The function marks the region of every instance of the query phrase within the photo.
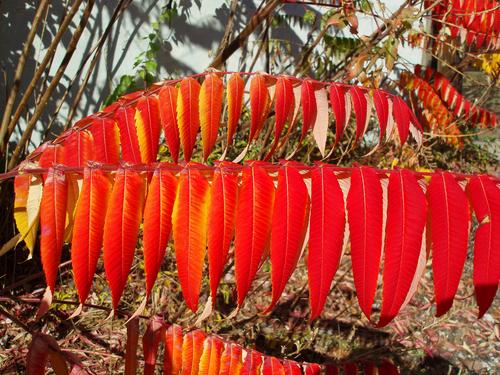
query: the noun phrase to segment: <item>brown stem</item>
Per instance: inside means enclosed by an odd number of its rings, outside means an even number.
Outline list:
[[[230,12],[226,25],[223,37],[217,51],[217,54],[221,53],[229,44],[231,35],[233,31],[235,15],[237,10],[238,0],[232,0],[231,3],[230,8]]]
[[[282,0],[271,0],[267,5],[253,15],[246,27],[242,30],[238,36],[231,41],[228,46],[218,53],[218,54],[209,66],[217,69],[235,52],[244,45],[248,38],[252,33],[275,9],[280,3],[281,5]]]
[[[71,108],[64,126],[64,130],[68,128],[76,112],[76,109],[90,78],[92,72],[93,72],[98,61],[98,58],[101,52],[107,38],[110,34],[112,27],[118,18],[122,15],[125,10],[130,4],[133,0],[121,0],[117,6],[107,27],[103,35],[100,40],[95,54],[91,62],[90,66],[82,83],[72,103]]]
[[[303,73],[308,69],[309,65],[308,60],[315,47],[319,44],[327,32],[330,25],[327,24],[320,32],[315,39],[311,44],[307,50],[305,50],[301,57],[300,61],[297,65],[294,74],[296,76]]]
[[[13,153],[8,165],[8,169],[14,168],[17,164],[22,151],[29,140],[32,132],[46,105],[52,93],[58,84],[60,79],[64,73],[69,62],[75,50],[81,35],[86,26],[87,22],[89,18],[94,4],[94,0],[89,0],[83,14],[79,24],[75,31],[69,44],[64,58],[49,86],[41,98],[39,103],[33,115],[30,119],[24,132],[20,140]]]
[[[43,17],[43,14],[48,5],[48,0],[41,0],[35,13],[28,36],[25,42],[15,70],[12,87],[11,87],[0,127],[0,154],[4,154],[6,149],[7,140],[4,139],[7,132],[8,126],[14,103],[18,93],[28,54],[33,42],[35,36],[37,32],[38,26]]]
[[[7,139],[9,138],[21,116],[28,104],[31,96],[36,87],[37,83],[44,72],[49,62],[54,54],[59,44],[64,33],[72,21],[80,6],[82,0],[76,0],[61,25],[48,48],[43,60],[40,64],[33,77],[27,87],[19,104],[17,105],[15,113],[9,123],[7,133]]]
[[[93,58],[75,97],[72,102],[64,127],[65,131],[69,127],[74,116],[78,105],[87,85],[91,75],[94,70],[105,43],[111,32],[113,26],[117,19],[121,16],[132,0],[120,0],[119,4],[117,5],[107,26],[103,34],[99,39],[98,42],[85,57],[82,61],[80,66],[74,77],[69,84],[60,100],[57,108],[54,112],[45,132],[46,137],[59,113],[66,98],[69,94],[71,89],[83,70],[90,57],[94,54]]]

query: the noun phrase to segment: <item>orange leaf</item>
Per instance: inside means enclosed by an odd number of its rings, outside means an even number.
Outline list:
[[[203,149],[203,156],[205,161],[207,160],[216,142],[221,118],[223,92],[224,90],[223,83],[217,74],[209,74],[206,77],[201,87],[199,99],[199,112],[200,118]]]
[[[173,237],[177,263],[178,273],[184,298],[188,307],[193,311],[197,311],[199,294],[201,286],[202,272],[206,249],[206,244],[209,189],[209,184],[196,167],[188,164],[180,174],[176,199],[173,207],[172,222]]]
[[[182,347],[182,366],[181,375],[198,375],[199,364],[203,349],[205,339],[205,335],[202,331],[198,330],[194,330],[184,335]]]
[[[261,130],[267,117],[270,104],[270,98],[266,83],[266,78],[261,74],[256,74],[252,79],[250,85],[250,104],[251,110],[250,117],[251,123],[248,144],[250,144],[253,139],[257,137]]]
[[[195,144],[197,133],[200,126],[199,115],[199,100],[200,84],[193,78],[189,77],[182,80],[180,84],[179,93],[177,97],[177,123],[178,123],[180,139],[184,155],[184,160],[188,162],[191,158]]]
[[[233,343],[226,343],[224,350],[221,357],[220,375],[239,375],[241,370],[242,364],[242,359],[241,357],[242,351],[241,347],[237,344]]]
[[[242,366],[240,373],[240,375],[259,375],[263,360],[262,358],[262,354],[254,350],[249,350]]]
[[[180,326],[173,324],[168,327],[165,332],[164,340],[165,348],[164,358],[163,373],[166,375],[179,375],[181,369],[182,363],[183,338],[182,333],[182,329]]]
[[[66,139],[64,143],[64,148],[65,152],[64,161],[65,165],[82,167],[86,165],[88,161],[95,160],[94,147],[94,142],[92,134],[87,131],[83,130],[81,131],[75,131],[70,134]]]
[[[285,375],[284,367],[283,366],[280,361],[280,360],[275,357],[272,357],[266,356],[264,360],[262,371],[262,375]]]
[[[177,189],[177,180],[169,171],[162,169],[156,169],[149,185],[144,211],[143,241],[144,255],[144,263],[146,278],[146,294],[149,297],[164,257],[172,226],[172,211]]]
[[[159,142],[160,129],[159,106],[157,97],[152,95],[140,97],[136,104],[135,121],[137,132],[139,147],[141,155],[141,161],[146,164],[156,162]]]
[[[179,128],[177,122],[177,102],[178,90],[175,86],[167,85],[162,87],[159,93],[160,117],[165,136],[165,140],[170,152],[172,158],[175,163],[178,163],[179,145]]]
[[[270,305],[267,309],[268,312],[273,308],[279,299],[298,261],[301,252],[306,230],[309,210],[309,197],[307,189],[302,176],[294,166],[285,165],[280,168],[278,174],[278,184],[277,188],[272,221],[271,242],[271,265],[272,287],[272,301]]]
[[[224,348],[224,344],[219,338],[212,336],[205,338],[203,352],[200,361],[199,370],[198,375],[219,375],[221,360],[222,353]]]
[[[227,255],[234,235],[236,206],[238,193],[238,176],[225,169],[226,163],[222,163],[215,170],[212,182],[211,195],[208,217],[209,226],[207,235],[210,284],[212,299],[215,299],[217,290],[227,259]]]
[[[60,261],[64,237],[67,195],[67,184],[65,174],[59,170],[50,168],[47,175],[43,189],[41,202],[40,223],[40,251],[42,264],[47,283],[53,295],[55,287],[58,268]]]
[[[114,119],[103,117],[95,117],[93,120],[90,130],[93,136],[95,148],[95,155],[96,161],[108,164],[114,164],[118,162],[120,158],[120,152],[119,131]]]
[[[272,210],[274,199],[274,185],[272,180],[264,169],[260,168],[255,161],[252,165],[244,167],[236,217],[236,228],[238,228],[235,237],[235,265],[236,281],[238,296],[238,305],[241,306],[247,293],[250,288],[252,281],[259,267],[264,252],[268,245],[271,226],[272,214]]]
[[[139,173],[130,170],[120,169],[116,173],[115,179],[105,220],[104,229],[103,249],[104,253],[104,266],[107,278],[111,291],[113,303],[113,308],[116,309],[124,289],[133,260],[142,214],[145,188],[144,179]]]
[[[227,125],[228,126],[227,133],[227,141],[228,145],[232,144],[233,139],[240,117],[242,111],[243,103],[244,85],[244,81],[238,73],[233,73],[228,81],[227,88],[227,110],[228,114]]]
[[[102,245],[104,222],[109,198],[111,190],[111,183],[108,177],[102,170],[85,168],[82,189],[76,208],[74,227],[73,232],[71,254],[72,264],[75,282],[78,292],[80,303],[84,303],[87,298],[91,287]]]
[[[141,155],[139,145],[137,130],[135,124],[135,108],[129,105],[122,105],[115,111],[115,119],[118,125],[120,136],[120,141],[122,154],[121,156],[124,161],[136,164],[141,164]]]

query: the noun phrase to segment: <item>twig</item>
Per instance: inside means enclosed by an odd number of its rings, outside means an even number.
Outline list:
[[[35,36],[37,32],[38,26],[43,17],[43,14],[48,5],[48,0],[41,0],[35,13],[28,36],[25,42],[14,73],[13,82],[5,108],[0,127],[0,154],[5,154],[7,140],[4,139],[8,129],[8,126],[14,103],[18,93],[28,54],[33,42]]]
[[[75,76],[68,86],[62,98],[61,98],[59,106],[57,110],[54,114],[48,126],[49,130],[55,120],[64,101],[81,72],[91,54],[94,53],[92,60],[86,74],[70,107],[70,111],[67,117],[64,127],[65,131],[69,127],[74,116],[78,105],[85,89],[89,81],[91,75],[94,70],[105,43],[111,32],[112,27],[125,10],[133,0],[120,0],[120,3],[116,7],[112,16],[103,34],[99,40],[97,45],[84,60]]]
[[[28,85],[20,102],[17,106],[13,116],[10,120],[7,132],[6,137],[8,140],[16,125],[29,102],[31,95],[36,87],[37,83],[42,75],[55,52],[66,30],[72,21],[80,6],[82,0],[76,0],[75,2],[61,24],[57,32],[47,50],[47,52],[31,80]]]
[[[74,33],[66,51],[65,56],[60,65],[48,88],[44,93],[33,115],[30,119],[24,132],[12,155],[8,165],[8,169],[14,168],[18,162],[23,149],[29,140],[32,132],[38,120],[42,114],[44,108],[65,71],[68,64],[75,50],[81,35],[86,26],[94,4],[94,0],[89,0],[83,14],[79,24]]]
[[[226,23],[224,34],[217,50],[217,55],[223,51],[229,44],[230,40],[230,38],[233,32],[234,22],[235,17],[238,4],[238,0],[232,0],[231,3],[230,7],[230,11],[227,22]]]
[[[247,25],[240,33],[237,37],[230,42],[226,48],[219,52],[210,65],[209,67],[220,68],[228,58],[242,46],[244,45],[248,38],[252,33],[275,9],[283,0],[271,0],[266,6],[254,14],[250,20]]]

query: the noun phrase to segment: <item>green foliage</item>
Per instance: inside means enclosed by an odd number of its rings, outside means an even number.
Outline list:
[[[161,33],[161,26],[165,24],[170,24],[175,17],[179,15],[178,6],[175,1],[168,1],[168,3],[163,7],[158,20],[151,23],[151,32],[143,39],[147,41],[146,49],[136,57],[133,65],[134,75],[127,74],[120,77],[119,83],[108,97],[104,101],[104,106],[111,104],[121,96],[139,89],[144,88],[149,86],[158,79],[158,64],[157,59],[163,40]]]

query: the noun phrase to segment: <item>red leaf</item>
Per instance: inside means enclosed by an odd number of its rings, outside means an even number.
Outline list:
[[[396,122],[401,144],[405,143],[408,137],[409,132],[411,115],[410,114],[410,110],[407,105],[402,98],[398,96],[392,97],[393,105],[393,117],[395,122]]]
[[[93,136],[95,148],[95,160],[102,163],[111,164],[119,163],[120,155],[120,151],[119,132],[114,119],[107,117],[94,117],[91,128],[89,128]]]
[[[435,293],[437,308],[436,316],[440,316],[447,312],[452,306],[454,297],[458,287],[467,253],[469,224],[469,209],[466,195],[452,174],[445,172],[438,172],[433,175],[428,187],[428,194],[431,224],[432,251],[433,255],[432,263]]]
[[[386,360],[384,360],[380,366],[378,368],[378,374],[381,375],[399,375],[399,373],[397,367],[390,362]]]
[[[69,166],[73,166],[82,167],[86,165],[88,161],[95,159],[94,152],[94,142],[92,134],[87,131],[83,130],[81,131],[75,131],[70,134],[66,139],[64,143],[64,148],[65,152],[64,161],[65,165]]]
[[[141,159],[143,163],[148,164],[156,161],[157,157],[160,132],[160,121],[158,97],[150,95],[140,97],[136,104],[135,122],[137,131]]]
[[[336,134],[335,145],[338,144],[348,123],[350,116],[350,102],[346,101],[346,96],[348,91],[348,87],[340,84],[332,83],[330,86],[330,98],[332,109],[334,116],[335,120]]]
[[[184,298],[188,307],[195,312],[198,306],[198,301],[201,285],[203,265],[206,251],[206,244],[209,189],[208,183],[199,170],[189,165],[180,173],[179,184],[172,214],[172,230],[179,278]]]
[[[242,361],[241,357],[242,351],[241,347],[237,344],[233,343],[226,343],[221,358],[220,372],[218,373],[221,375],[239,375],[242,365]]]
[[[344,368],[344,374],[347,375],[357,375],[358,373],[358,369],[355,363],[347,363],[343,366]]]
[[[154,316],[149,320],[147,328],[142,340],[144,356],[145,367],[144,368],[144,375],[148,374],[153,375],[155,371],[156,362],[158,353],[159,345],[163,338],[165,330],[162,318],[158,316]]]
[[[249,350],[241,368],[240,375],[260,375],[261,368],[263,359],[262,358],[262,354],[254,350]]]
[[[369,120],[368,109],[368,102],[364,90],[357,86],[353,86],[349,91],[352,103],[356,117],[356,133],[355,142],[357,143],[364,135],[366,131],[368,124]]]
[[[52,337],[38,332],[33,335],[33,338],[29,346],[26,361],[26,375],[44,375],[47,364],[50,360],[51,365],[55,374],[67,374],[68,371],[65,360],[58,345],[56,340]]]
[[[120,133],[120,141],[122,154],[121,156],[124,161],[136,164],[141,164],[141,156],[137,132],[135,125],[135,108],[129,105],[127,106],[123,105],[118,107],[115,113],[115,119],[118,125]]]
[[[161,124],[163,128],[165,136],[165,140],[170,152],[172,158],[175,163],[178,163],[179,145],[179,128],[177,122],[177,102],[178,90],[175,86],[167,85],[162,87],[159,93],[159,108]]]
[[[467,188],[468,194],[479,225],[475,235],[474,248],[474,266],[473,279],[474,283],[476,300],[479,307],[478,318],[481,318],[491,305],[495,298],[500,280],[500,190],[488,176],[484,175],[471,177]]]
[[[144,251],[144,266],[146,277],[146,295],[149,296],[154,284],[162,262],[165,255],[165,251],[169,240],[172,226],[172,211],[177,189],[177,180],[169,171],[159,168],[156,169],[149,185],[144,211],[143,243]]]
[[[285,375],[284,367],[278,359],[274,357],[266,356],[263,363],[262,370],[262,375]]]
[[[275,99],[275,143],[277,143],[280,137],[284,127],[287,121],[291,115],[294,104],[294,99],[293,88],[292,84],[288,78],[284,77],[279,77],[276,82]]]
[[[216,142],[221,118],[222,104],[224,87],[221,79],[215,74],[208,74],[205,79],[201,87],[199,99],[199,111],[203,149],[203,156],[205,161],[207,160]]]
[[[345,219],[344,196],[334,173],[326,167],[319,167],[313,169],[311,176],[311,210],[309,231],[309,252],[307,260],[309,287],[309,295],[311,310],[311,321],[320,315],[331,287],[331,283],[336,272],[341,258],[345,227]]]
[[[325,364],[325,375],[339,375],[339,370],[336,366],[331,364],[327,364],[326,366]],[[366,375],[366,372],[365,373]]]
[[[198,375],[199,364],[201,356],[203,351],[203,347],[205,339],[205,335],[202,331],[198,330],[194,330],[184,335],[182,347],[182,366],[181,375]]]
[[[389,104],[388,99],[386,93],[381,90],[377,89],[373,91],[373,96],[374,104],[376,111],[379,123],[380,128],[379,139],[379,144],[382,144],[386,132],[389,116]]]
[[[47,284],[53,295],[55,287],[57,274],[61,256],[64,237],[67,196],[67,183],[65,174],[61,171],[50,167],[44,184],[41,201],[40,222],[40,250],[43,269]]]
[[[377,285],[381,252],[383,215],[382,190],[379,177],[373,168],[367,167],[352,168],[351,184],[347,199],[347,209],[351,243],[351,249],[352,267],[357,296],[361,308],[365,315],[370,318],[372,306]]]
[[[302,131],[300,140],[303,140],[308,130],[312,128],[316,120],[317,112],[316,100],[315,96],[313,83],[308,80],[304,80],[301,86],[301,96],[302,116],[303,120],[302,127]]]
[[[162,263],[172,227],[172,211],[177,190],[177,179],[168,171],[160,168],[155,170],[148,189],[148,193],[144,209],[144,224],[143,235],[144,257],[144,270],[146,274],[146,295],[149,297]]]
[[[413,173],[406,170],[390,173],[388,189],[388,201],[384,256],[382,307],[380,319],[378,326],[385,326],[396,316],[406,298],[416,271],[421,248],[423,231],[426,223],[426,201],[425,196]]]
[[[125,353],[125,364],[124,375],[135,375],[137,372],[137,367],[138,361],[137,356],[137,352],[139,336],[139,318],[135,317],[126,323],[127,329],[127,337]]]
[[[38,165],[39,163],[40,168],[49,168],[57,164],[62,164],[65,162],[64,159],[65,154],[64,150],[64,146],[58,144],[54,145],[49,143],[44,149],[41,154],[38,160]]]
[[[213,176],[209,211],[208,218],[209,223],[207,236],[211,297],[215,300],[217,289],[225,266],[230,245],[234,235],[235,225],[235,218],[238,189],[238,176],[225,169],[225,163],[222,163],[215,171]]]
[[[290,360],[284,360],[283,364],[285,375],[301,375],[302,373],[302,371],[298,363],[294,361]]]
[[[306,363],[302,366],[304,366],[304,375],[320,375],[321,373],[321,366],[315,363]]]
[[[264,252],[268,245],[271,226],[272,214],[272,210],[274,199],[274,185],[272,180],[264,169],[260,168],[255,162],[250,166],[245,166],[243,170],[240,192],[236,217],[236,228],[238,228],[235,237],[235,265],[236,283],[238,295],[238,305],[241,306],[247,293],[250,288],[252,281],[259,267]]]
[[[72,242],[71,255],[72,265],[75,283],[78,291],[79,300],[82,304],[86,301],[91,287],[102,245],[103,237],[104,220],[111,191],[112,185],[110,180],[106,174],[101,170],[89,168],[85,168],[82,187],[76,208],[75,220],[74,224]]]
[[[242,110],[243,103],[244,85],[244,81],[238,73],[233,73],[228,81],[227,88],[227,110],[228,114],[227,125],[227,141],[228,145],[232,144],[233,139],[240,117]]]
[[[113,304],[113,308],[116,310],[125,286],[131,266],[133,261],[142,214],[145,188],[144,183],[144,179],[139,173],[129,170],[120,169],[116,172],[115,179],[105,220],[103,241],[104,265],[106,275],[111,291]]]
[[[182,333],[182,329],[180,326],[173,324],[168,327],[165,332],[164,341],[165,351],[164,356],[164,360],[163,373],[166,375],[179,375],[181,370],[182,362],[183,338]]]
[[[199,110],[199,102],[200,84],[193,77],[183,78],[180,84],[179,93],[177,97],[177,121],[179,128],[180,139],[184,155],[184,159],[187,163],[191,158],[195,145],[197,133],[200,127]]]
[[[224,347],[224,343],[219,338],[212,336],[205,338],[203,352],[200,359],[199,370],[198,375],[219,375],[220,368],[221,362],[221,358]]]
[[[302,176],[294,166],[284,165],[279,169],[278,176],[278,183],[272,221],[271,242],[271,265],[272,287],[272,301],[266,311],[270,311],[278,301],[298,261],[301,252],[307,225],[309,206],[309,197],[307,189]]]
[[[250,117],[251,123],[248,144],[250,144],[252,140],[258,136],[263,126],[268,114],[270,103],[270,98],[266,83],[266,78],[260,74],[253,75],[250,85],[250,104],[251,110]]]

